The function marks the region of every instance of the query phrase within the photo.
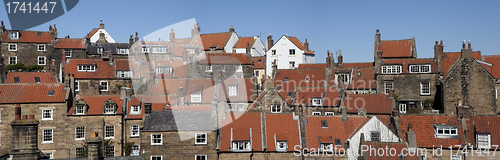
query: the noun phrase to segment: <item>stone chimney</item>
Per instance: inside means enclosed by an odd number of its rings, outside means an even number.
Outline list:
[[[247,43],[246,50],[246,54],[247,54],[251,56],[251,48],[250,43]]]
[[[101,155],[101,148],[102,138],[101,138],[97,136],[97,132],[93,132],[92,134],[91,132],[91,137],[87,139],[86,138],[86,142],[88,147],[88,160],[98,160],[102,159]]]
[[[102,22],[102,18],[100,21],[99,29],[104,29],[104,24]]]
[[[235,32],[235,30],[233,26],[230,26],[229,31],[230,32]]]
[[[170,36],[169,36],[171,44],[172,43],[173,43],[175,39],[175,36],[174,29],[171,29]]]
[[[442,39],[438,45],[438,41],[435,42],[434,51],[434,58],[436,61],[438,65],[438,72],[441,72],[441,62],[443,55],[444,57],[443,46],[443,42]]]
[[[305,40],[304,47],[304,51],[309,51],[309,44],[306,38]]]
[[[1,28],[0,32],[3,32],[5,30],[5,26],[3,20],[4,19],[0,20],[1,25],[0,23],[0,30]]]
[[[49,32],[52,43],[53,41],[54,43],[57,37],[57,31],[55,23],[53,28],[51,24],[49,27]]]
[[[461,57],[464,58],[472,58],[472,52],[470,40],[468,42],[468,46],[469,47],[465,48],[465,39],[463,42],[461,53]]]
[[[16,119],[9,124],[12,126],[12,148],[9,153],[12,157],[12,159],[40,159],[40,155],[41,151],[38,148],[38,126],[40,122],[38,120],[34,119],[34,115],[26,116],[28,115],[23,115],[23,119]]]
[[[194,23],[194,27],[191,31],[191,37],[193,37],[197,35],[199,35],[200,28],[199,27],[197,22],[195,25]]]
[[[339,51],[338,60],[338,64],[336,65],[341,66],[342,66],[343,62],[343,57],[340,50]]]
[[[106,39],[105,38],[105,34],[102,32],[99,33],[99,38],[96,42],[97,44],[101,44],[108,43]]]
[[[273,80],[276,73],[277,75],[277,61],[275,58],[274,63],[272,66],[272,74],[273,78],[272,76]]]
[[[374,50],[375,52],[374,59],[376,62],[378,58],[377,51],[378,51],[381,44],[381,35],[378,29],[376,31],[374,45]]]
[[[138,42],[139,41],[138,32],[135,32],[135,42]]]
[[[348,121],[349,119],[347,116],[347,108],[344,106],[342,106],[340,107],[341,111],[341,117],[342,115],[341,120],[344,121]]]
[[[268,37],[267,36],[266,47],[266,51],[270,51],[269,50],[273,45],[274,44],[273,41],[272,36],[270,33]]]
[[[130,35],[129,41],[129,45],[132,46],[134,43],[133,35]]]

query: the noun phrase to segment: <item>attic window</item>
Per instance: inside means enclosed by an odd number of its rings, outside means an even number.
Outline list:
[[[9,39],[19,39],[19,32],[17,31],[11,31],[9,35]]]
[[[54,96],[54,90],[49,90],[48,95],[49,96]]]
[[[293,92],[288,92],[286,96],[289,97],[291,97]]]
[[[322,120],[321,123],[321,127],[325,129],[329,128],[328,127],[327,122],[326,120]]]
[[[434,125],[435,135],[436,138],[449,138],[451,136],[457,136],[458,134],[458,127],[454,125]]]
[[[40,36],[43,34],[41,32],[37,32],[37,35]]]
[[[288,82],[288,77],[284,77],[284,82]]]
[[[19,77],[14,77],[14,81],[15,83],[19,83],[20,81]]]
[[[35,77],[35,81],[36,83],[40,83],[40,77]]]
[[[305,82],[309,82],[310,78],[311,77],[305,77]]]
[[[341,139],[335,139],[335,144],[338,145],[343,145],[341,143]]]
[[[262,59],[258,59],[258,63],[260,63]]]

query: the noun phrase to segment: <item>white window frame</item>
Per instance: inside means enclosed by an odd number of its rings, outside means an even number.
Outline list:
[[[401,74],[402,72],[402,66],[400,65],[383,65],[382,68],[381,72],[383,73],[381,74]]]
[[[114,104],[105,104],[104,107],[104,114],[114,114],[116,113],[116,109]]]
[[[162,155],[151,155],[150,158],[150,160],[164,160],[162,158]],[[160,159],[158,159],[158,158],[159,158]]]
[[[242,72],[242,65],[238,65],[237,67],[236,65],[236,72]]]
[[[115,126],[113,125],[108,125],[106,126],[105,127],[105,139],[114,139],[115,137]]]
[[[46,51],[46,45],[44,44],[38,44],[37,47],[38,51]]]
[[[431,93],[431,91],[430,82],[421,82],[420,85],[420,94],[423,95],[430,95]]]
[[[207,160],[207,155],[195,155],[195,160],[201,160],[199,159],[203,160]]]
[[[431,71],[431,65],[429,64],[418,64],[414,65],[409,65],[408,72],[411,73],[430,73]]]
[[[42,119],[40,120],[53,120],[53,110],[51,109],[43,109],[42,112]],[[48,116],[46,116],[46,112],[48,112],[48,114],[47,114]]]
[[[458,135],[458,128],[456,127],[451,127],[439,126],[435,126],[435,137],[444,136],[454,136]],[[455,133],[450,133],[453,131],[455,131]],[[439,131],[442,131],[442,133],[439,133]],[[446,133],[444,132],[448,131],[448,133]]]
[[[72,50],[70,49],[64,49],[64,51],[65,57],[72,57]],[[69,56],[68,55],[69,52]]]
[[[42,144],[49,143],[54,143],[53,140],[53,129],[43,129],[42,132]],[[50,135],[49,133],[45,133],[47,132],[50,131]],[[46,139],[47,137],[47,141]]]
[[[208,138],[206,133],[195,133],[195,144],[198,145],[203,145],[207,144]],[[198,142],[198,140],[202,140],[202,142]],[[205,137],[202,137],[203,136]]]
[[[239,103],[238,106],[238,111],[242,111],[241,112],[245,111],[245,104],[243,103]]]
[[[133,71],[129,70],[117,70],[116,73],[116,77],[119,78],[129,78],[133,77]]]
[[[74,84],[75,82],[75,91],[79,91],[79,87],[80,89],[79,85],[79,81],[75,81]]]
[[[450,160],[462,160],[462,156],[460,155],[450,155]]]
[[[162,66],[160,67],[155,67],[155,73],[157,74],[166,73],[168,74],[173,72],[173,68],[169,66]]]
[[[206,65],[205,68],[205,72],[212,72],[212,65]]]
[[[275,145],[276,145],[276,151],[281,152],[286,152],[288,148],[287,141],[277,141]]]
[[[351,78],[350,73],[336,73],[335,76],[335,84],[339,84],[338,83],[339,76],[341,76],[344,84],[350,84],[351,82]]]
[[[103,91],[108,91],[109,89],[109,82],[107,81],[100,81],[99,85],[100,84],[102,86],[104,86],[103,83],[107,84],[105,86],[107,87],[104,87],[100,90]]]
[[[9,63],[10,65],[14,65],[17,64],[17,56],[9,56]],[[12,62],[11,64],[11,58],[14,58],[15,59],[13,64]]]
[[[247,151],[251,151],[252,145],[251,147],[251,142],[249,141],[233,141],[232,144],[231,150],[236,152]]]
[[[141,49],[142,53],[149,53],[150,52],[150,48],[146,46],[142,46]]]
[[[402,103],[398,105],[399,107],[399,112],[402,114],[406,114],[408,107],[407,109],[407,104]]]
[[[394,90],[394,83],[392,82],[385,82],[384,85],[384,90],[385,94],[389,94],[389,92],[390,90]]]
[[[333,112],[325,112],[325,116],[334,116],[336,114]]]
[[[333,143],[320,143],[320,152],[333,152]]]
[[[75,115],[84,115],[85,113],[85,105],[75,105]]]
[[[140,132],[139,125],[137,124],[133,124],[135,125],[130,125],[130,130],[131,134],[130,132],[131,137],[138,137],[140,136]]]
[[[201,102],[202,100],[202,98],[201,93],[192,93],[191,96],[191,102]]]
[[[17,31],[9,31],[9,39],[19,39],[19,32]]]
[[[234,85],[229,85],[228,88],[228,92],[229,96],[237,96],[238,94],[238,86]]]
[[[132,105],[131,108],[130,114],[133,115],[137,115],[141,113],[141,106],[139,105]]]
[[[97,50],[97,54],[103,54],[104,52],[104,48],[102,47],[98,47]]]
[[[151,46],[152,50],[152,53],[167,53],[167,47],[164,45],[153,45]]]
[[[322,102],[322,99],[318,97],[313,97],[311,100],[311,105],[314,106],[321,106]]]
[[[294,67],[295,69],[295,61],[289,61],[289,68],[293,69]]]
[[[53,152],[43,152],[44,156],[48,157],[49,159],[53,159]]]
[[[80,72],[95,72],[96,70],[96,65],[77,65],[77,71]]]
[[[17,44],[8,44],[8,51],[18,51],[18,47]]]
[[[491,134],[487,133],[489,134],[476,134],[476,144],[477,148],[486,149],[491,149]]]
[[[85,140],[85,130],[86,130],[85,126],[78,126],[76,127],[75,128],[75,140]],[[79,138],[79,134],[84,135],[80,137]],[[83,134],[82,132],[83,129]]]
[[[321,112],[312,112],[312,115],[319,116],[321,115]]]
[[[282,111],[282,106],[280,105],[271,105],[271,113],[281,113]]]
[[[136,144],[134,144],[134,146],[133,144],[131,148],[131,152],[130,156],[136,156],[140,155],[140,145]]]
[[[42,66],[46,65],[46,57],[44,56],[38,56],[37,60],[38,64],[38,65],[42,65]],[[41,61],[40,57],[41,59],[42,57],[43,61]],[[44,63],[39,63],[42,62],[43,62]]]
[[[156,134],[151,134],[151,145],[163,145],[163,143],[162,134]],[[157,139],[159,139],[159,141],[161,142],[155,143],[154,140]],[[155,138],[156,135],[157,137],[159,135],[159,138],[158,137]]]
[[[117,52],[117,54],[119,54],[128,55],[130,52],[128,48],[116,48]]]

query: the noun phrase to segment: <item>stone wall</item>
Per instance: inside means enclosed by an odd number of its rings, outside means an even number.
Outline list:
[[[120,93],[120,87],[127,86],[127,84],[131,84],[131,80],[129,79],[76,79],[74,80],[79,82],[79,91],[76,91],[76,94],[81,95],[99,95],[99,89],[100,81],[108,81],[108,91],[101,91],[100,95],[108,95],[113,94],[115,95]]]
[[[34,65],[38,65],[38,56],[45,56],[46,58],[46,65],[44,65],[44,70],[49,72],[49,68],[52,63],[51,62],[52,51],[52,47],[50,43],[28,43],[6,42],[2,42],[0,46],[0,49],[2,54],[4,58],[4,62],[5,66],[9,65],[9,56],[17,56],[17,63],[22,63],[27,66]],[[17,51],[9,51],[9,44],[17,44]],[[38,51],[38,44],[44,44],[45,46],[45,51]]]
[[[146,157],[150,157],[152,155],[162,155],[164,159],[194,159],[196,155],[207,155],[207,159],[217,159],[217,155],[216,148],[217,144],[216,131],[173,131],[171,132],[141,132],[141,150],[145,150]],[[195,145],[195,133],[207,133],[207,145]],[[156,134],[159,133],[163,135],[163,145],[159,145],[151,146],[151,134]]]

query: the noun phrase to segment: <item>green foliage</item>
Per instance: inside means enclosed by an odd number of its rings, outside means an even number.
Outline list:
[[[22,63],[18,63],[14,65],[8,65],[6,66],[6,70],[9,71],[13,70],[17,72],[24,71],[38,71],[43,70],[44,67],[43,66],[35,65],[30,66],[26,66]]]
[[[433,103],[434,105],[434,100],[430,99],[427,99],[423,101],[423,107],[426,109],[432,109]]]
[[[126,142],[124,146],[125,155],[130,155],[132,150],[132,148],[134,144],[133,142]]]

